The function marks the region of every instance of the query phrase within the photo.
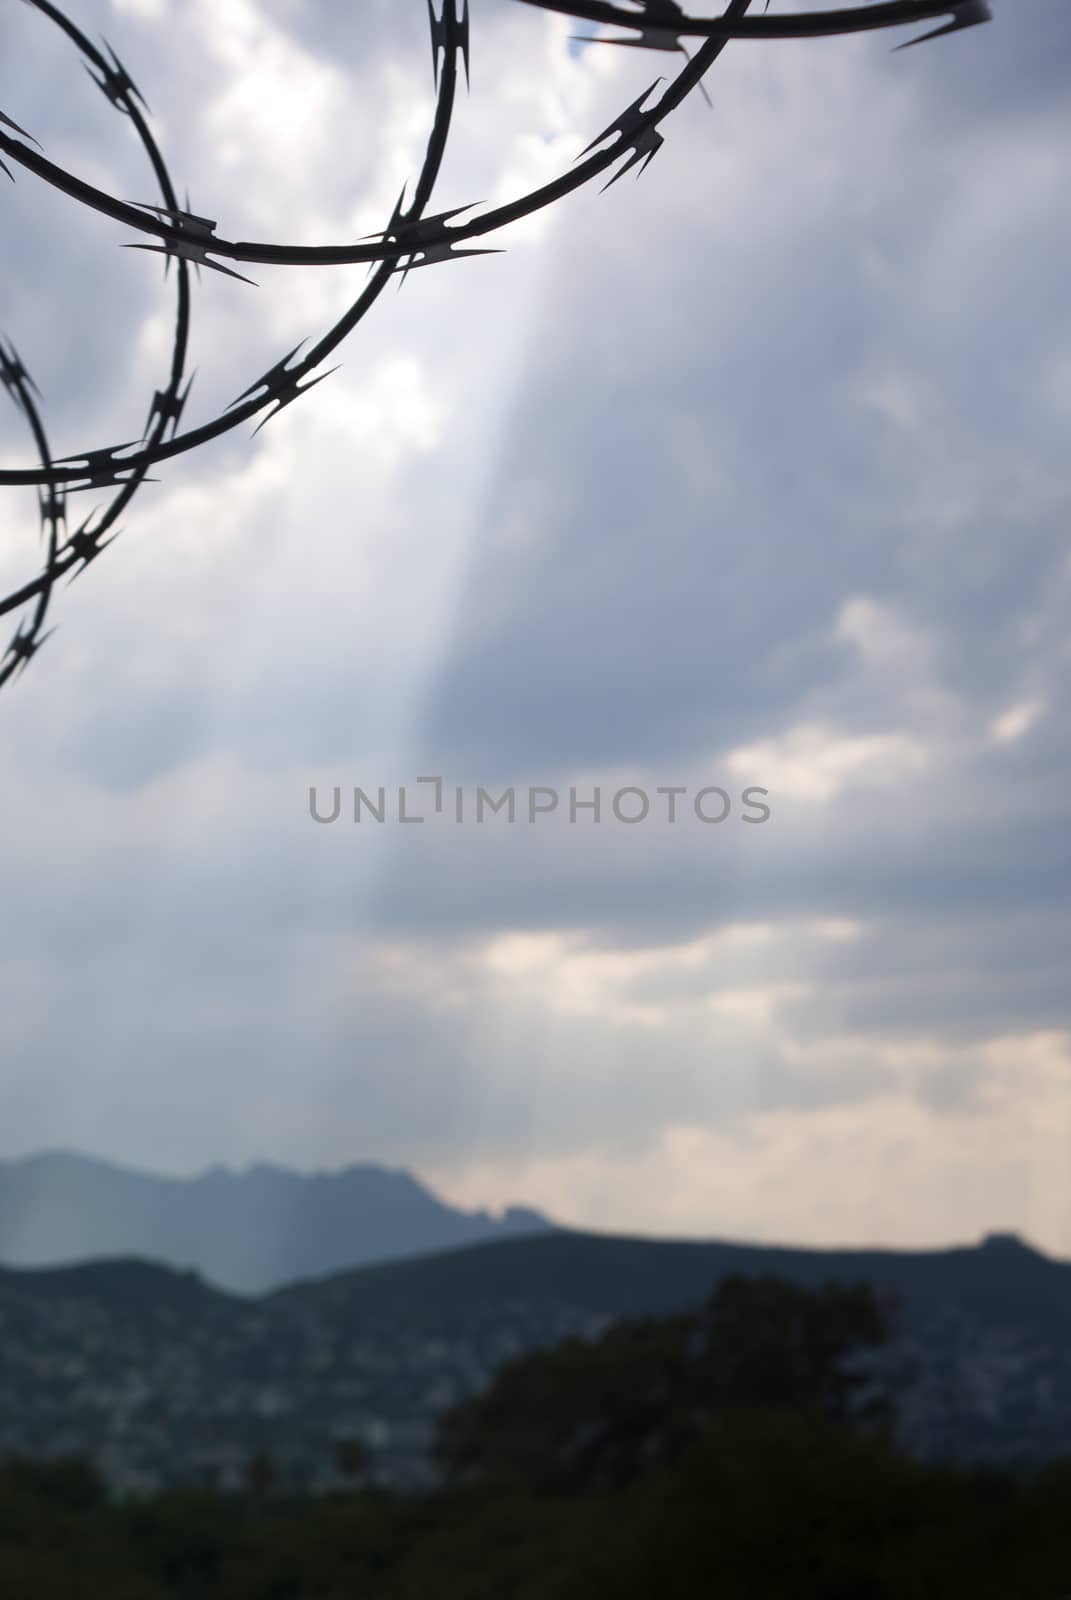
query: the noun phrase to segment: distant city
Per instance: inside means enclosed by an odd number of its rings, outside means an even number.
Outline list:
[[[0,1455],[88,1456],[118,1492],[136,1494],[190,1482],[238,1492],[256,1454],[269,1454],[279,1484],[296,1493],[330,1492],[347,1482],[346,1443],[360,1444],[366,1481],[405,1490],[435,1483],[432,1450],[436,1421],[449,1406],[484,1389],[501,1366],[517,1355],[571,1338],[596,1339],[615,1319],[696,1310],[729,1273],[778,1276],[800,1284],[868,1281],[895,1312],[894,1337],[874,1358],[871,1380],[896,1395],[900,1441],[917,1456],[1026,1466],[1071,1452],[1071,1265],[1046,1258],[1012,1235],[993,1235],[977,1246],[927,1252],[798,1250],[741,1244],[624,1239],[558,1229],[530,1211],[501,1219],[451,1211],[410,1176],[365,1165],[331,1178],[307,1178],[264,1167],[242,1177],[216,1173],[181,1184],[63,1155],[0,1164],[0,1258],[21,1262],[0,1270]],[[259,1248],[244,1272],[233,1252],[245,1237],[251,1198],[271,1193],[279,1238]],[[181,1264],[134,1254],[118,1242],[150,1236],[154,1225],[186,1254]],[[52,1253],[63,1241],[63,1216],[69,1240],[117,1241],[94,1261],[61,1267]],[[115,1200],[135,1185],[145,1208],[126,1215]],[[301,1224],[287,1231],[279,1195],[292,1195]],[[344,1250],[347,1231],[359,1264],[321,1266]],[[207,1230],[198,1241],[187,1229],[199,1209]],[[30,1247],[45,1250],[48,1266],[26,1264]],[[207,1282],[205,1263],[231,1284],[227,1290]],[[237,1290],[237,1280],[271,1284],[271,1291]],[[347,1196],[356,1204],[349,1228],[338,1203]],[[289,1288],[274,1275],[284,1261],[292,1274]],[[377,1228],[385,1257],[374,1260]],[[63,1210],[74,1192],[82,1209]]]

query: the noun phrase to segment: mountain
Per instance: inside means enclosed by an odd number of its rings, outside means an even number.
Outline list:
[[[534,1211],[512,1206],[497,1220],[486,1211],[466,1212],[448,1206],[406,1172],[361,1163],[333,1173],[303,1174],[261,1163],[239,1173],[218,1167],[190,1179],[167,1178],[130,1170],[73,1153],[46,1153],[0,1163],[0,1261],[10,1266],[48,1266],[128,1255],[199,1273],[210,1283],[236,1293],[258,1294],[283,1284],[373,1262],[427,1254],[498,1238],[511,1238],[547,1230],[553,1225]]]
[[[697,1310],[724,1278],[770,1276],[809,1289],[830,1281],[868,1283],[898,1306],[898,1320],[906,1329],[954,1315],[990,1329],[1031,1327],[1042,1338],[1071,1342],[1071,1262],[1049,1258],[1014,1235],[991,1234],[976,1245],[912,1251],[885,1249],[824,1249],[729,1242],[666,1240],[546,1229],[542,1234],[491,1240],[456,1249],[373,1264],[283,1286],[251,1298],[216,1288],[197,1275],[134,1257],[102,1259],[55,1267],[0,1268],[0,1304],[11,1294],[26,1302],[92,1305],[107,1314],[180,1310],[190,1315],[253,1317],[258,1325],[314,1320],[339,1340],[367,1335],[393,1340],[404,1333],[437,1335],[478,1323],[551,1319],[564,1308],[590,1324],[626,1317],[669,1316]]]
[[[319,1309],[336,1323],[392,1328],[435,1323],[523,1305],[537,1314],[564,1305],[597,1317],[667,1316],[696,1309],[724,1277],[769,1275],[809,1289],[828,1281],[867,1282],[898,1304],[906,1324],[954,1310],[993,1327],[1030,1325],[1052,1335],[1071,1335],[1071,1263],[1048,1258],[1013,1235],[991,1234],[978,1245],[915,1251],[884,1249],[819,1249],[727,1242],[658,1240],[560,1230],[521,1241],[490,1241],[476,1248],[409,1262],[388,1262],[314,1283],[289,1285],[273,1294],[272,1301]]]

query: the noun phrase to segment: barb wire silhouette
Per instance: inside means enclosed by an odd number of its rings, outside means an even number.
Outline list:
[[[147,475],[148,461],[123,480],[101,478],[100,487],[115,487],[116,493],[101,512],[93,511],[72,534],[67,532],[66,492],[53,483],[38,491],[41,528],[48,533],[45,564],[30,593],[19,591],[0,603],[0,616],[32,600],[36,601],[28,621],[20,624],[0,660],[0,688],[20,675],[46,638],[43,630],[57,580],[67,572],[76,577],[118,536],[117,521]],[[171,178],[138,103],[140,95],[112,49],[105,43],[110,60],[49,0],[27,1],[62,30],[81,53],[85,69],[115,109],[129,117],[151,166],[165,205],[176,204]],[[159,444],[181,416],[190,383],[183,388],[191,317],[191,302],[187,267],[183,261],[177,276],[175,321],[169,374],[164,389],[154,391],[143,436],[150,448]],[[0,346],[0,380],[26,417],[43,470],[52,465],[46,434],[34,396],[41,397],[10,342]],[[15,126],[8,118],[0,115],[3,124]]]
[[[609,188],[634,167],[640,176],[665,142],[659,126],[696,88],[706,94],[702,80],[730,41],[815,38],[944,21],[939,27],[897,46],[897,50],[992,20],[988,0],[900,0],[787,15],[749,15],[753,0],[729,0],[719,18],[690,18],[674,0],[629,0],[630,8],[603,0],[519,0],[526,5],[635,36],[590,41],[681,54],[687,63],[650,105],[663,79],[657,80],[581,152],[570,171],[506,204],[482,212],[475,203],[427,216],[450,136],[461,64],[470,84],[469,0],[427,0],[436,104],[422,164],[407,207],[404,189],[384,230],[352,244],[310,246],[234,241],[216,235],[217,223],[181,205],[144,115],[147,103],[110,44],[99,50],[51,0],[22,0],[64,32],[80,53],[85,70],[115,109],[129,117],[153,169],[162,203],[130,202],[106,193],[52,162],[31,134],[0,110],[0,169],[14,180],[11,162],[82,204],[158,241],[123,243],[177,261],[176,315],[167,386],[154,390],[141,440],[52,458],[32,382],[12,343],[0,341],[0,380],[27,419],[39,464],[0,470],[0,486],[37,486],[45,556],[39,574],[0,600],[0,616],[32,605],[0,659],[0,689],[20,675],[48,636],[43,630],[58,579],[82,573],[117,536],[116,522],[156,464],[187,453],[264,413],[255,431],[331,373],[316,371],[359,324],[396,274],[403,284],[410,270],[496,251],[457,248],[544,209],[617,167],[602,188]],[[368,264],[372,272],[361,294],[293,366],[301,344],[252,382],[220,415],[186,432],[179,431],[192,381],[185,373],[191,318],[190,266],[218,271],[249,286],[253,281],[224,262],[297,266]],[[91,513],[72,534],[66,527],[69,495],[96,488],[116,491],[104,511]],[[694,56],[683,46],[686,38],[697,42]]]

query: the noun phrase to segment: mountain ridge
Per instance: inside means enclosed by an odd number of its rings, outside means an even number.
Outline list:
[[[449,1205],[406,1170],[363,1161],[332,1171],[305,1173],[261,1161],[238,1171],[217,1165],[192,1176],[163,1176],[67,1150],[46,1150],[0,1162],[0,1263],[17,1268],[60,1266],[118,1257],[142,1258],[181,1270],[192,1268],[214,1287],[241,1294],[264,1293],[283,1284],[384,1260],[432,1253],[496,1237],[516,1237],[556,1226],[529,1207],[510,1206],[497,1217],[483,1209],[468,1212]]]
[[[482,1305],[489,1309],[522,1303],[547,1310],[564,1303],[597,1316],[621,1317],[673,1315],[699,1307],[719,1281],[733,1273],[771,1276],[814,1289],[827,1281],[868,1282],[900,1306],[908,1323],[943,1306],[979,1317],[989,1326],[1029,1323],[1071,1337],[1071,1263],[1051,1258],[1015,1237],[1011,1246],[1007,1235],[988,1235],[976,1244],[910,1251],[884,1248],[818,1248],[713,1240],[666,1240],[565,1229],[516,1240],[494,1240],[417,1260],[385,1261],[323,1279],[285,1285],[267,1297],[270,1303],[316,1306],[354,1326],[371,1322],[400,1327],[427,1315],[448,1322],[448,1307],[455,1306],[463,1319]]]
[[[0,1293],[140,1306],[181,1303],[212,1309],[317,1314],[336,1327],[385,1334],[514,1313],[521,1307],[540,1317],[563,1305],[598,1318],[671,1315],[696,1309],[724,1277],[770,1275],[802,1286],[867,1281],[899,1306],[907,1322],[945,1309],[979,1318],[988,1326],[1029,1324],[1056,1337],[1071,1336],[1071,1263],[1051,1258],[1018,1239],[989,1235],[977,1244],[928,1250],[826,1249],[713,1241],[668,1240],[550,1229],[542,1234],[484,1240],[449,1250],[384,1261],[292,1282],[254,1296],[221,1289],[193,1271],[182,1271],[142,1257],[117,1257],[46,1267],[0,1267]]]

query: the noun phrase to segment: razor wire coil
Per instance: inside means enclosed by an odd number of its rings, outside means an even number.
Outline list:
[[[140,238],[125,246],[156,253],[177,264],[174,333],[166,383],[152,392],[143,437],[130,443],[94,448],[60,458],[51,456],[35,386],[12,341],[0,338],[0,381],[26,421],[38,460],[32,467],[0,469],[0,487],[36,487],[44,556],[38,573],[0,600],[0,616],[21,610],[23,617],[0,659],[0,689],[20,675],[43,643],[57,583],[85,571],[118,535],[118,520],[154,466],[197,448],[258,416],[258,428],[330,374],[319,369],[370,311],[393,276],[490,251],[487,247],[458,248],[549,207],[617,166],[605,189],[635,167],[642,174],[665,142],[659,126],[697,87],[730,41],[816,38],[947,20],[905,44],[915,44],[992,20],[988,0],[881,0],[877,4],[781,15],[749,14],[754,0],[730,0],[717,18],[692,18],[673,0],[518,0],[537,9],[625,32],[625,38],[596,36],[590,41],[684,55],[686,64],[658,95],[659,77],[580,153],[571,170],[511,201],[462,220],[474,204],[428,214],[449,139],[461,70],[469,82],[470,28],[468,0],[427,0],[435,85],[434,113],[423,160],[407,203],[404,189],[384,229],[358,242],[315,246],[232,241],[217,234],[217,223],[181,205],[150,128],[141,92],[109,44],[103,53],[51,0],[21,0],[65,33],[110,105],[130,120],[155,177],[160,205],[133,204],[96,187],[49,160],[32,135],[0,110],[0,169],[14,178],[9,161],[83,205],[135,229]],[[211,269],[248,284],[252,281],[228,263],[311,267],[367,263],[372,273],[360,295],[298,360],[301,344],[262,373],[218,416],[180,433],[192,380],[185,375],[193,310],[189,266]],[[112,491],[110,501],[71,530],[67,521],[69,496],[92,489]]]

